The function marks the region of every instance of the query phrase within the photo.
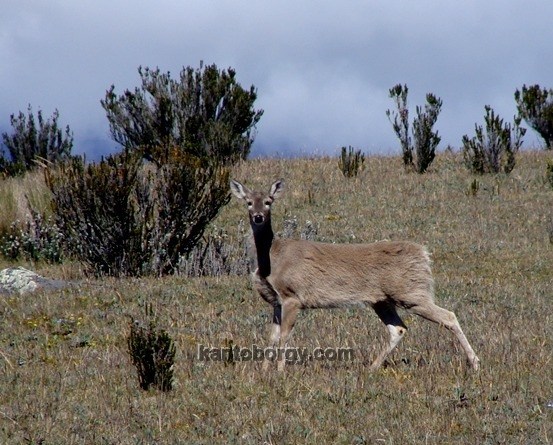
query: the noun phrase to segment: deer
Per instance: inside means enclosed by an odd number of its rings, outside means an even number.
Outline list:
[[[320,308],[329,309],[355,306],[372,307],[388,331],[388,343],[370,366],[371,371],[378,370],[403,337],[408,329],[396,311],[399,307],[444,327],[455,335],[474,370],[478,370],[480,361],[465,336],[455,314],[437,305],[434,301],[434,281],[431,269],[431,258],[425,246],[407,241],[381,241],[365,244],[336,244],[294,239],[275,238],[271,221],[271,207],[284,191],[284,181],[280,179],[273,183],[268,194],[251,190],[236,180],[231,179],[230,186],[232,194],[246,203],[257,256],[257,267],[252,274],[253,288],[273,309],[270,343],[272,347],[285,348],[300,310]],[[277,369],[282,372],[286,363],[281,354],[278,360]],[[265,359],[261,368],[266,371],[271,363]]]

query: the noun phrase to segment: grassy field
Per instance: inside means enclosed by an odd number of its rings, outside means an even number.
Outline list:
[[[343,179],[336,159],[252,160],[237,168],[234,176],[252,188],[267,189],[274,179],[285,178],[287,189],[284,197],[273,206],[273,227],[279,232],[285,219],[296,219],[300,230],[308,220],[318,228],[317,240],[341,242],[370,242],[383,239],[410,240],[426,244],[433,255],[437,304],[454,311],[482,363],[480,372],[471,372],[454,337],[445,329],[414,316],[404,315],[409,331],[384,368],[371,374],[366,365],[381,349],[387,333],[372,310],[314,310],[300,314],[290,345],[311,349],[347,347],[354,350],[353,361],[314,360],[303,364],[290,364],[283,374],[273,368],[263,374],[260,362],[226,362],[198,360],[197,346],[266,346],[271,308],[253,293],[247,276],[191,279],[180,277],[116,280],[84,280],[78,265],[26,265],[51,278],[82,279],[80,287],[28,296],[0,296],[0,443],[67,444],[265,443],[416,444],[547,444],[553,443],[553,409],[546,407],[553,397],[553,246],[549,239],[548,221],[553,211],[553,190],[545,179],[545,164],[551,153],[526,152],[519,157],[517,166],[511,175],[472,177],[462,166],[458,154],[440,154],[428,175],[405,174],[398,157],[367,157],[365,170],[357,179]],[[128,354],[126,341],[131,317],[140,318],[151,303],[160,326],[167,330],[177,345],[174,391],[166,393],[141,390]],[[240,244],[238,224],[247,217],[243,204],[234,200],[225,207],[214,224],[227,230],[229,243]]]

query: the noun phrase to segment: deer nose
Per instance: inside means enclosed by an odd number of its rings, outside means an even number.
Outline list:
[[[264,216],[261,214],[254,214],[253,216],[253,220],[255,224],[262,224],[264,221]]]

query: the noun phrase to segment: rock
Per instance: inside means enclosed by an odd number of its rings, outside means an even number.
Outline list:
[[[21,295],[34,292],[43,289],[62,289],[70,284],[61,280],[54,280],[45,278],[33,272],[22,267],[17,267],[15,268],[9,268],[0,271],[0,294],[7,294],[18,293]]]

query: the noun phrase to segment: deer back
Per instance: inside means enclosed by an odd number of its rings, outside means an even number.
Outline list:
[[[407,308],[417,305],[422,298],[425,302],[433,298],[433,280],[431,272],[429,255],[423,246],[409,242],[393,242],[385,241],[369,244],[332,244],[298,240],[281,239],[274,241],[270,253],[272,270],[267,279],[281,299],[297,298],[305,308],[339,307],[357,305],[371,305],[381,301],[389,300],[395,304]]]

